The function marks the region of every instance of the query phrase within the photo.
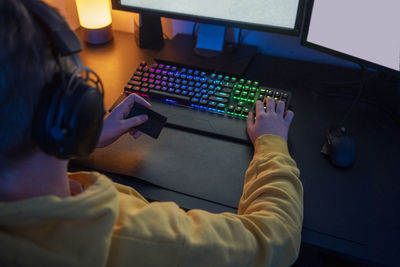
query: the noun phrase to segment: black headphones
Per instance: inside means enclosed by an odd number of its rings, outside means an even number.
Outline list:
[[[45,152],[58,158],[63,159],[86,156],[93,151],[98,141],[102,128],[105,111],[103,101],[104,88],[98,75],[93,71],[83,65],[78,55],[82,48],[79,40],[62,17],[50,7],[41,1],[35,0],[20,0],[30,12],[49,38],[56,53],[56,59],[59,64],[61,71],[48,82],[43,89],[35,118],[33,122],[33,137],[39,147]],[[62,59],[67,56],[71,58],[77,67],[72,73],[67,73],[63,68]]]

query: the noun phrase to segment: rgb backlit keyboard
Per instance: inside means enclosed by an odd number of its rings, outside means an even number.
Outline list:
[[[262,86],[259,82],[217,73],[207,72],[191,68],[175,66],[170,64],[156,63],[149,65],[142,61],[124,89],[126,93],[135,93],[149,98],[163,101],[167,103],[220,114],[240,118],[247,118],[249,111],[254,111],[254,103],[258,100],[262,100],[266,97],[272,97],[278,100],[285,101],[286,107],[289,105],[290,93],[279,89]]]

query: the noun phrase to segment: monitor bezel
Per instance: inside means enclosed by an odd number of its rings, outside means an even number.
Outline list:
[[[246,23],[235,21],[219,19],[212,18],[200,16],[191,15],[187,15],[171,12],[150,9],[131,7],[122,6],[119,0],[111,0],[113,9],[118,10],[133,12],[144,14],[151,14],[163,17],[182,20],[191,21],[199,23],[213,24],[231,27],[236,27],[244,29],[261,31],[266,32],[277,33],[291,35],[296,36],[300,36],[300,35],[304,12],[305,0],[299,0],[299,2],[294,29],[272,26],[263,26],[258,24]]]
[[[303,24],[303,29],[301,35],[301,44],[304,46],[323,52],[327,54],[331,55],[351,61],[358,64],[362,66],[374,68],[377,70],[384,71],[396,75],[400,75],[400,71],[363,59],[358,57],[352,56],[348,54],[332,49],[323,46],[307,41],[311,19],[312,12],[314,4],[314,0],[307,0],[305,8],[305,14]]]

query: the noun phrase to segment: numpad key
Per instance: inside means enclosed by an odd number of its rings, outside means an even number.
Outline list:
[[[220,73],[208,72],[197,69],[193,67],[181,66],[165,63],[156,62],[151,65],[144,61],[142,61],[128,82],[124,89],[125,93],[135,93],[148,98],[161,101],[169,104],[188,107],[199,110],[242,119],[247,118],[250,111],[254,111],[254,103],[258,100],[263,100],[267,97],[271,97],[275,99],[284,101],[287,109],[291,96],[290,92],[280,89],[268,87],[259,82]]]

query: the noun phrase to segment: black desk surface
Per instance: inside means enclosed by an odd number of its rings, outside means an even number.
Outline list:
[[[339,124],[354,100],[347,95],[356,95],[359,86],[352,84],[323,84],[323,81],[339,82],[359,79],[359,71],[262,55],[256,57],[246,74],[246,78],[268,82],[272,86],[284,88],[293,92],[292,104],[295,116],[289,135],[289,149],[299,167],[304,188],[304,212],[303,241],[321,246],[375,262],[391,265],[399,265],[398,255],[400,251],[400,212],[398,206],[400,202],[400,127],[384,112],[375,105],[368,104],[362,99],[344,125],[355,136],[357,144],[357,159],[353,168],[346,170],[334,168],[320,152],[326,128]],[[200,208],[214,212],[235,211],[242,191],[244,173],[252,156],[252,147],[164,127],[158,141],[145,136],[135,141],[127,135],[109,147],[96,150],[90,157],[72,162],[81,166],[119,175],[112,175],[117,181],[133,186],[146,197],[162,201],[174,201],[187,209]],[[118,96],[141,60],[150,61],[157,51],[138,49],[132,34],[115,32],[113,42],[97,47],[86,45],[81,55],[84,63],[95,70],[102,78],[105,85],[105,104],[108,109]],[[400,88],[397,80],[386,77],[384,81],[377,78],[370,81],[366,87],[363,95],[389,108],[395,108],[400,98]],[[345,96],[327,97],[328,92]]]

